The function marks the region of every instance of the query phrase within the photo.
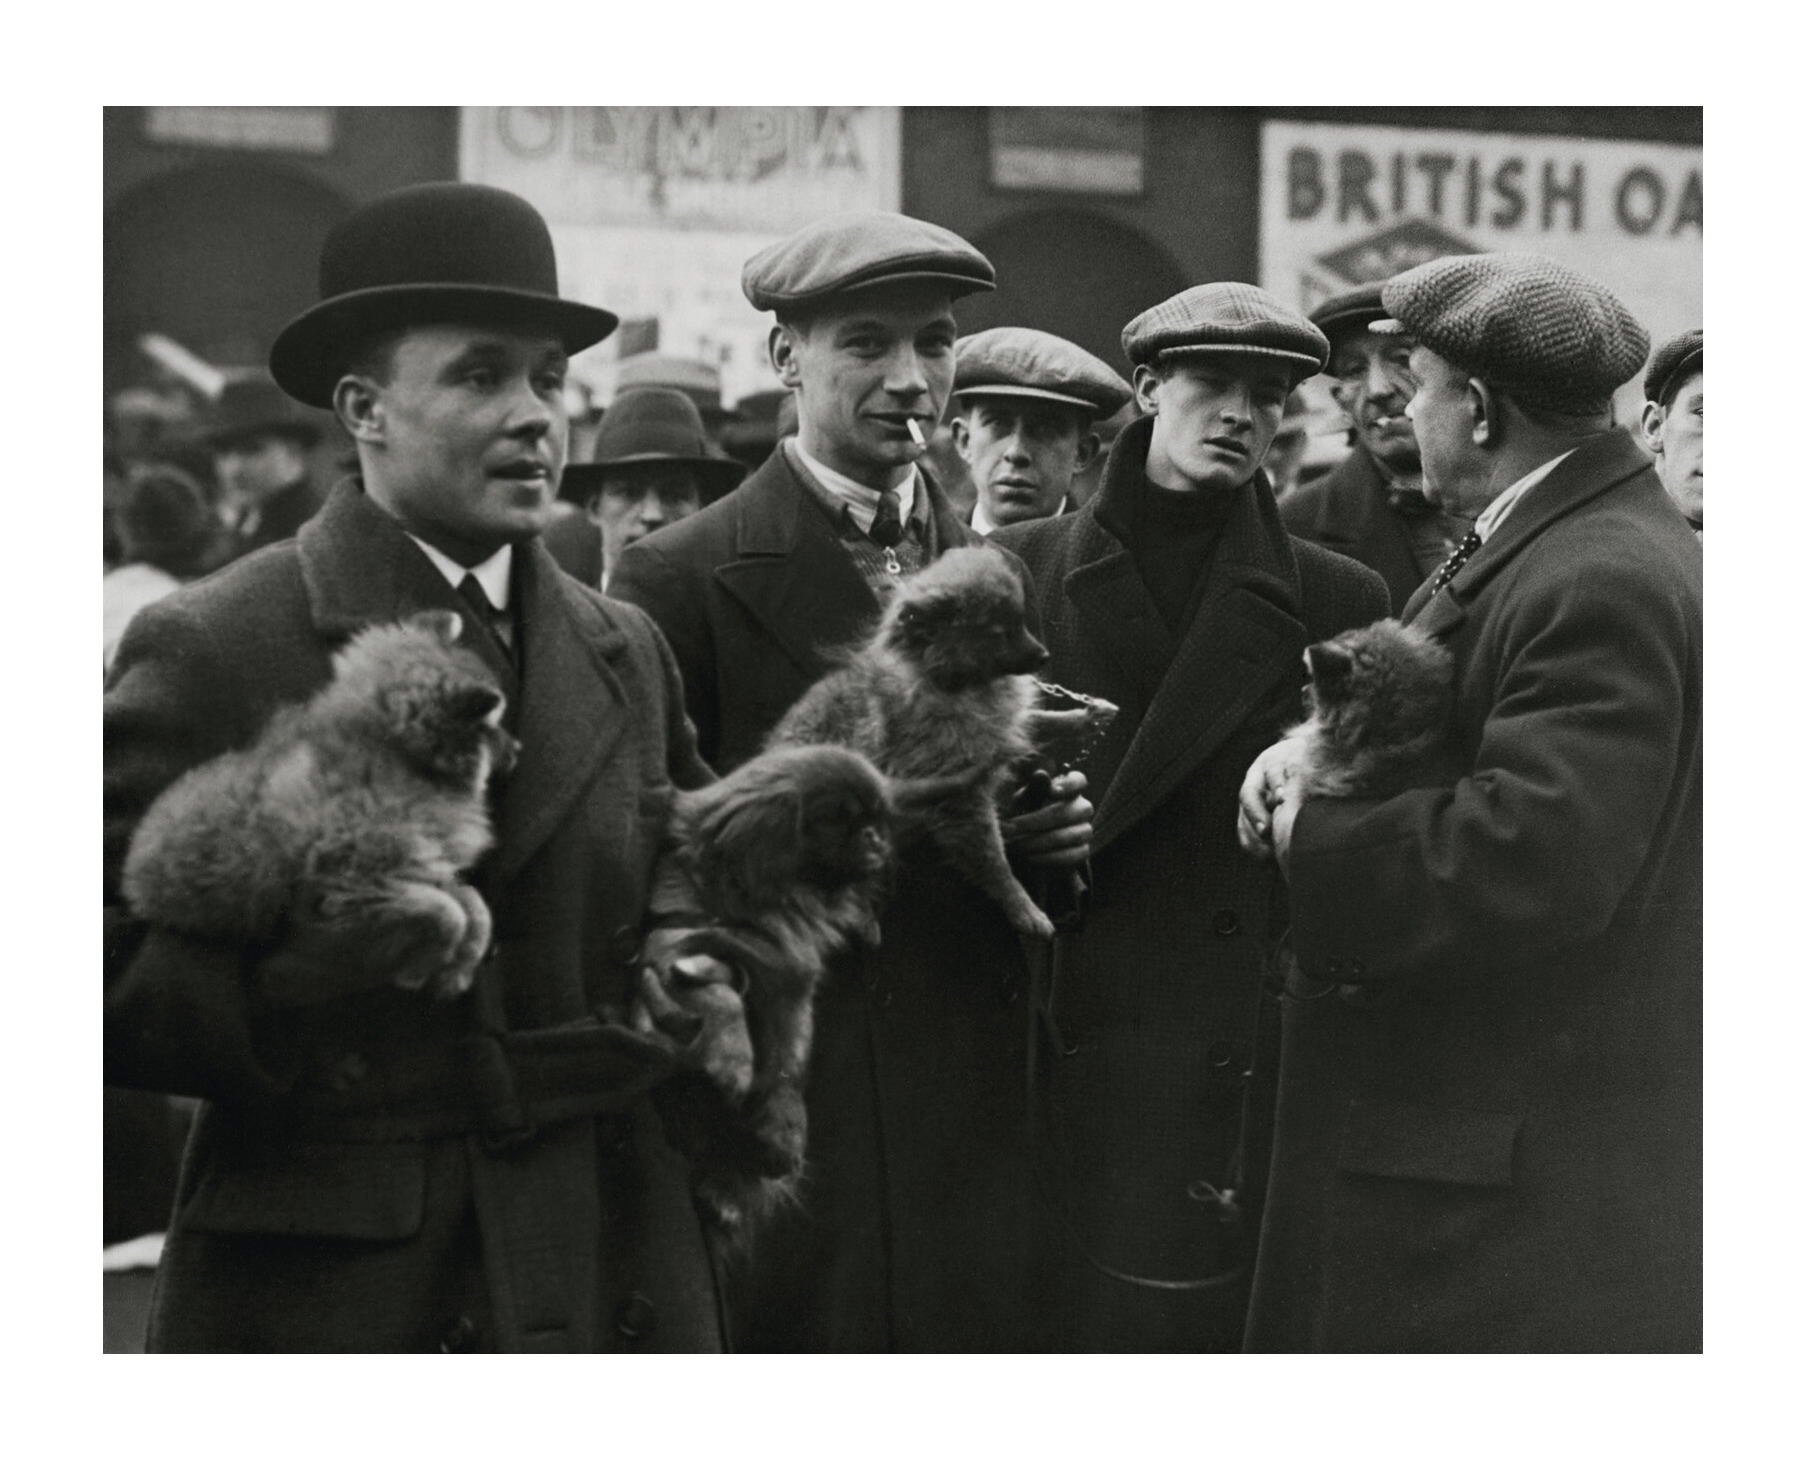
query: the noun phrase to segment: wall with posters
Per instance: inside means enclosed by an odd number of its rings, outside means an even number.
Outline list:
[[[616,337],[574,360],[574,372],[606,399],[612,394],[615,362],[621,344],[710,361],[720,367],[727,402],[774,384],[764,349],[771,319],[751,309],[739,291],[740,266],[755,251],[823,213],[900,206],[900,108],[873,107],[471,107],[462,109],[459,171],[462,178],[508,188],[531,200],[547,218],[558,251],[562,292],[621,314],[625,325]]]
[[[1652,142],[1269,120],[1261,128],[1260,283],[1289,302],[1308,310],[1333,294],[1446,254],[1507,249],[1543,253],[1598,278],[1614,290],[1649,329],[1655,343],[1702,322],[1702,149]],[[1621,392],[1621,420],[1640,397],[1639,381]]]

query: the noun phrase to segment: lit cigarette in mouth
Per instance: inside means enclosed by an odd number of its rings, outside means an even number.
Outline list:
[[[906,418],[907,428],[915,444],[920,448],[926,448],[927,442],[917,419],[912,416]]]

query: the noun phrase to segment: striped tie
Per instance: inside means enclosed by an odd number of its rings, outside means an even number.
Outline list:
[[[1470,530],[1464,536],[1447,559],[1437,569],[1430,582],[1429,594],[1434,595],[1449,583],[1482,544],[1482,540],[1475,531]]]

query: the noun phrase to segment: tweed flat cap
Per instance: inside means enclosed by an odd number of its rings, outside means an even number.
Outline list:
[[[815,303],[846,292],[882,284],[925,280],[945,284],[951,297],[995,288],[995,272],[990,261],[967,241],[946,228],[897,213],[875,212],[837,215],[819,219],[754,255],[742,268],[742,292],[756,309],[782,312]]]
[[[1673,337],[1658,348],[1651,359],[1644,383],[1646,399],[1665,405],[1669,396],[1690,376],[1701,371],[1703,355],[1703,331],[1697,328]]]
[[[1278,359],[1293,365],[1298,379],[1320,372],[1328,361],[1329,344],[1321,329],[1266,291],[1241,282],[1216,282],[1192,287],[1136,316],[1123,330],[1122,346],[1132,364],[1143,365],[1165,355],[1251,355]]]
[[[1366,328],[1371,321],[1385,318],[1387,313],[1381,301],[1381,283],[1373,282],[1333,296],[1315,308],[1307,318],[1333,341],[1339,335]]]
[[[1507,391],[1529,406],[1560,409],[1603,409],[1616,388],[1636,375],[1649,353],[1649,335],[1621,301],[1600,283],[1545,256],[1525,253],[1485,253],[1437,258],[1386,281],[1381,297],[1391,319],[1425,346],[1458,367]]]
[[[1098,417],[1110,416],[1129,401],[1133,393],[1129,385],[1104,362],[1069,341],[1051,333],[1022,327],[997,327],[960,339],[956,346],[956,373],[953,393],[957,396],[1002,396],[1038,399],[1076,407]]]

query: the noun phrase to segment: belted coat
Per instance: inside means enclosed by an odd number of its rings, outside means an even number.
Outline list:
[[[1289,871],[1299,978],[1288,998],[1276,1145],[1251,1321],[1252,1349],[1410,1351],[1696,1350],[1701,1344],[1702,554],[1636,443],[1616,430],[1589,440],[1526,493],[1444,590],[1416,595],[1404,613],[1454,653],[1457,696],[1447,745],[1459,777],[1383,799],[1307,800],[1295,821]]]
[[[1285,903],[1273,868],[1240,852],[1235,831],[1237,789],[1252,759],[1299,717],[1306,645],[1386,614],[1386,588],[1367,568],[1286,534],[1264,474],[1241,487],[1205,568],[1191,621],[1176,638],[1156,607],[1129,549],[1100,518],[1100,508],[1150,489],[1143,473],[1153,421],[1139,419],[1114,442],[1097,495],[1075,514],[1000,529],[993,537],[1027,564],[1051,661],[1043,674],[1068,688],[1113,700],[1121,709],[1105,738],[1082,762],[1096,807],[1089,905],[1057,945],[1036,1090],[1038,1165],[1065,1232],[1063,1264],[1050,1298],[1057,1315],[1051,1347],[1092,1350],[1226,1350],[1240,1346],[1266,1155],[1272,1070],[1261,1054],[1274,1020],[1263,1004],[1263,973]]]
[[[1048,1347],[1046,1302],[1055,1251],[1025,1158],[1022,1087],[1026,1024],[1021,947],[997,907],[924,851],[902,869],[877,950],[850,955],[832,971],[819,994],[808,1090],[808,1167],[800,1207],[781,1214],[728,1284],[736,1345],[753,1351],[1020,1350]],[[876,623],[881,608],[822,507],[810,496],[781,449],[722,500],[626,548],[612,573],[608,591],[648,610],[673,647],[703,754],[722,773],[751,757],[790,706]],[[925,471],[940,550],[979,542]]]
[[[514,550],[520,672],[396,521],[346,481],[293,541],[266,548],[143,612],[125,637],[105,695],[106,1067],[108,1082],[204,1099],[187,1154],[152,1313],[150,1347],[188,1350],[687,1349],[720,1347],[721,1312],[683,1161],[671,1150],[647,1095],[671,1071],[671,1046],[598,1020],[598,1009],[625,1004],[645,897],[671,788],[708,780],[682,710],[675,664],[643,614],[578,586],[532,541]],[[330,656],[359,627],[429,608],[456,610],[505,691],[521,756],[494,805],[499,839],[473,878],[494,913],[495,940],[470,994],[451,1002],[388,988],[294,1008],[273,1004],[255,975],[258,951],[145,927],[118,901],[117,878],[134,826],[157,794],[187,768],[249,742],[277,707],[307,697],[330,679]]]

